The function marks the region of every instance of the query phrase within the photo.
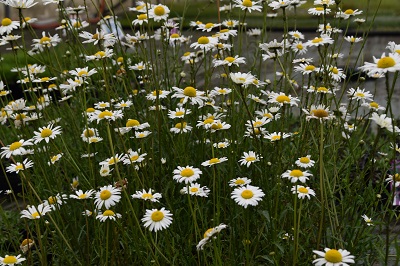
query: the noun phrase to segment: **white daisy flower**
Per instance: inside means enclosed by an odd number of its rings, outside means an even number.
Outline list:
[[[55,139],[57,135],[61,134],[62,131],[60,126],[57,126],[53,128],[54,124],[50,123],[50,124],[44,127],[39,128],[39,130],[34,132],[35,136],[31,139],[33,140],[35,144],[38,143],[39,143],[44,140],[47,143],[49,143],[50,139]]]
[[[367,224],[367,226],[373,226],[374,225],[371,218],[370,218],[364,214],[364,215],[361,216]]]
[[[208,197],[208,195],[210,191],[206,186],[201,187],[201,185],[197,183],[193,183],[189,184],[181,190],[181,194],[188,194],[194,196],[204,197]]]
[[[301,186],[299,185],[295,185],[297,186],[293,186],[291,190],[294,193],[292,194],[297,194],[299,199],[304,199],[306,196],[309,200],[310,198],[310,196],[315,196],[315,191],[313,190],[308,187]]]
[[[30,206],[26,207],[29,208],[20,212],[21,216],[21,218],[35,219],[39,219],[46,214],[46,213],[51,211],[52,210],[50,206],[44,204],[40,204],[36,207],[37,206]]]
[[[107,220],[111,220],[116,221],[117,218],[121,218],[122,216],[122,215],[111,210],[105,210],[105,211],[101,213],[101,211],[96,217],[96,219],[100,220],[100,222],[105,222]]]
[[[184,167],[178,166],[177,169],[174,170],[173,173],[174,174],[173,179],[180,183],[184,182],[186,184],[191,183],[199,179],[202,172],[200,169],[189,166]]]
[[[309,168],[314,166],[315,162],[315,161],[310,159],[311,157],[311,155],[309,155],[302,157],[298,158],[295,162],[296,165],[303,168]]]
[[[242,186],[234,189],[234,190],[231,194],[231,198],[235,200],[235,202],[239,205],[244,207],[245,209],[249,205],[254,206],[258,205],[258,202],[261,201],[263,196],[265,195],[262,190],[258,187],[253,186],[249,185],[245,185],[247,186]]]
[[[95,204],[97,209],[101,209],[103,206],[103,204],[106,209],[109,209],[109,207],[113,206],[120,201],[121,197],[121,190],[118,188],[113,187],[112,185],[107,185],[109,186],[104,186],[100,188],[98,192],[96,192],[95,199]]]
[[[11,265],[11,266],[20,264],[21,263],[27,259],[21,257],[21,255],[14,256],[12,255],[5,255],[5,257],[1,257],[0,255],[0,261],[1,265]],[[11,0],[7,0],[8,2]]]
[[[155,202],[159,202],[159,199],[163,198],[161,197],[163,196],[159,193],[153,193],[152,189],[150,187],[149,191],[147,191],[144,189],[141,191],[136,191],[136,193],[131,195],[132,198],[135,199],[141,199],[147,201]]]
[[[261,156],[257,155],[256,154],[254,151],[250,151],[247,153],[248,152],[243,152],[243,155],[239,161],[240,165],[246,165],[248,167],[253,163],[260,161]]]
[[[146,212],[143,218],[142,219],[143,224],[144,222],[144,227],[149,228],[150,231],[156,231],[154,232],[168,228],[172,222],[172,215],[169,210],[165,210],[165,208],[161,208],[160,210],[156,209],[146,210]]]
[[[201,165],[204,166],[210,166],[224,162],[228,160],[228,158],[226,157],[223,157],[219,158],[213,158],[202,163]]]
[[[239,177],[234,179],[233,179],[229,181],[229,186],[231,187],[235,187],[247,185],[251,183],[251,179],[250,179],[246,177]]]
[[[287,178],[293,183],[294,183],[298,181],[304,183],[313,175],[307,171],[302,171],[298,169],[294,169],[292,170],[288,170],[280,176],[283,178]]]
[[[216,237],[214,236],[227,227],[228,226],[222,223],[221,224],[215,227],[208,229],[204,234],[203,239],[199,242],[197,246],[196,245],[197,250],[203,250],[205,244],[206,244],[212,239]]]
[[[10,164],[10,166],[6,167],[6,172],[13,173],[15,173],[14,172],[18,174],[19,172],[27,169],[33,167],[34,163],[27,158],[22,162],[23,163],[17,162],[14,164]]]
[[[74,192],[76,193],[74,194],[69,195],[70,198],[81,200],[87,199],[91,199],[93,194],[96,192],[92,189],[90,190],[86,190],[88,191],[84,192],[82,190],[78,190]]]
[[[325,248],[324,250],[325,252],[314,250],[313,252],[322,258],[315,259],[313,262],[316,266],[328,265],[331,266],[349,266],[348,262],[349,263],[355,263],[354,258],[356,258],[352,255],[346,250],[341,249],[337,250],[335,249]]]
[[[23,155],[27,154],[27,150],[24,148],[27,146],[33,145],[34,144],[30,141],[32,140],[27,140],[21,139],[21,140],[14,142],[11,144],[1,148],[2,151],[0,152],[1,158],[6,157],[6,158],[10,158],[12,156]]]

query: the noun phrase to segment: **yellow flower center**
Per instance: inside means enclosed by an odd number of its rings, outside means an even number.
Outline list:
[[[400,176],[397,172],[394,176],[395,183],[396,182],[400,182]]]
[[[98,117],[101,119],[108,117],[111,117],[113,115],[112,112],[108,111],[104,111],[100,113],[99,113]]]
[[[335,67],[334,67],[330,69],[331,72],[335,74],[338,74],[339,72],[337,68]]]
[[[86,75],[88,75],[88,72],[85,70],[80,70],[82,71],[78,72],[78,76],[80,77]]]
[[[274,141],[282,139],[281,138],[281,136],[279,135],[274,135],[276,136],[272,136],[271,140]]]
[[[224,89],[220,89],[220,90],[217,91],[222,94],[228,92]]]
[[[292,177],[294,177],[298,178],[302,176],[303,176],[303,172],[301,170],[295,169],[296,170],[292,170],[289,175]]]
[[[183,177],[190,177],[194,175],[194,171],[193,170],[189,168],[187,168],[183,169],[180,173],[180,175]]]
[[[257,159],[255,158],[257,157],[249,156],[244,159],[248,162],[254,161]]]
[[[293,36],[293,37],[298,38],[300,38],[300,35],[298,33],[294,33]]]
[[[315,10],[319,11],[323,11],[325,9],[322,7],[316,7]]]
[[[194,187],[190,189],[190,192],[195,193],[199,191],[200,190],[196,187]]]
[[[124,58],[122,57],[118,57],[117,60],[118,63],[123,63],[124,62]]]
[[[17,165],[16,164],[15,170],[20,171],[18,170],[23,170],[23,165],[21,164]]]
[[[136,17],[140,20],[146,20],[147,18],[147,14],[141,14]]]
[[[379,104],[375,102],[371,102],[370,105],[370,107],[374,108],[378,108],[379,106]]]
[[[263,123],[261,121],[257,121],[253,123],[253,126],[256,127],[262,126]]]
[[[51,205],[56,203],[57,202],[57,198],[53,196],[50,196],[48,199],[48,203],[51,204]]]
[[[108,190],[105,190],[101,191],[100,195],[100,199],[102,200],[106,200],[110,198],[112,195],[110,191]]]
[[[13,264],[17,263],[18,260],[17,259],[15,256],[8,256],[4,258],[3,261],[4,264],[11,264],[15,265]]]
[[[306,164],[310,162],[310,159],[307,157],[301,157],[299,160],[300,162]]]
[[[300,187],[298,190],[298,192],[305,194],[309,193],[308,192],[308,189],[304,187]]]
[[[144,199],[152,199],[153,197],[153,195],[148,193],[144,193],[144,195],[143,193],[141,197]]]
[[[26,22],[30,21],[31,19],[31,17],[25,17],[24,20]]]
[[[395,52],[399,54],[400,54],[400,49],[398,49],[393,52]]]
[[[175,33],[171,35],[170,38],[179,38],[180,37],[179,34]]]
[[[15,118],[15,120],[22,120],[27,117],[26,116],[25,114],[17,114]]]
[[[300,50],[302,50],[304,48],[302,44],[300,43],[296,45],[296,48]]]
[[[51,39],[49,37],[45,36],[41,38],[39,42],[40,42],[40,44],[46,43],[50,42]]]
[[[279,95],[276,99],[276,101],[280,103],[285,103],[286,101],[286,103],[290,102],[290,98],[288,96],[284,95]]]
[[[175,128],[182,129],[182,128],[186,128],[187,124],[188,123],[184,122],[182,123],[177,123],[175,126]]]
[[[329,115],[329,114],[326,110],[322,109],[314,109],[313,111],[312,109],[312,114],[316,117],[321,118],[328,117]]]
[[[208,29],[213,27],[215,25],[212,23],[208,23],[205,25],[205,29],[206,27]]]
[[[128,119],[128,121],[126,123],[126,127],[133,127],[141,125],[139,124],[141,123],[137,120],[133,119]]]
[[[132,161],[136,161],[139,157],[138,155],[134,155],[130,157],[131,162]]]
[[[156,210],[158,211],[153,212],[151,216],[151,218],[154,222],[158,222],[162,220],[164,217],[164,216],[163,212]]]
[[[87,195],[83,193],[84,194],[82,194],[78,196],[80,199],[84,199],[88,196]]]
[[[207,37],[203,36],[199,38],[198,39],[198,44],[208,44],[209,42],[209,38]]]
[[[154,8],[154,14],[158,16],[163,16],[165,13],[165,8],[162,6],[158,6]]]
[[[177,111],[175,114],[175,116],[183,116],[184,114],[184,112],[182,111]]]
[[[96,134],[95,133],[93,130],[89,129],[87,129],[86,131],[85,129],[84,136],[88,138],[88,137],[92,137]]]
[[[92,39],[98,40],[99,38],[99,34],[96,33],[92,35]]]
[[[234,22],[232,21],[228,21],[226,24],[227,26],[232,27],[234,24]]]
[[[235,58],[231,57],[226,57],[224,60],[229,62],[230,63],[234,62]]]
[[[223,29],[219,31],[221,32],[219,33],[224,33],[229,32],[229,29]]]
[[[223,128],[223,125],[220,123],[214,123],[213,125],[212,123],[211,129],[216,130]]]
[[[241,185],[245,184],[245,181],[243,179],[239,179],[235,181],[236,186],[237,185]]]
[[[78,28],[79,28],[83,25],[79,22],[80,21],[73,23],[73,27]]]
[[[361,92],[357,92],[356,94],[355,92],[355,96],[363,98],[365,97],[365,94]]]
[[[354,12],[355,11],[351,9],[347,9],[347,11],[346,9],[344,13],[348,15],[352,15]]]
[[[335,249],[331,249],[325,253],[325,258],[327,262],[333,263],[337,263],[342,262],[342,254],[338,251]]]
[[[206,230],[203,237],[206,238],[208,237],[208,234],[212,232],[214,228],[209,228],[211,229]]]
[[[32,217],[35,219],[39,217],[40,217],[40,216],[39,212],[34,212],[33,214],[32,212]]]
[[[48,128],[44,128],[41,132],[41,134],[40,134],[42,138],[45,138],[51,136],[53,132],[52,131],[52,130]]]
[[[31,239],[27,239],[29,238],[25,239],[21,242],[21,246],[25,246],[33,243],[34,241]]]
[[[254,195],[254,193],[250,190],[246,190],[248,189],[244,190],[241,194],[242,198],[247,199],[251,199]]]
[[[1,26],[6,26],[4,27],[11,25],[12,24],[12,20],[8,18],[5,18],[3,19],[1,24],[3,25]]]
[[[187,87],[183,90],[183,94],[186,96],[191,97],[196,97],[197,93],[195,88],[193,87],[189,86]]]
[[[250,0],[244,0],[242,3],[243,6],[248,7],[252,7],[253,5],[252,1]]]
[[[116,214],[114,212],[110,210],[107,210],[103,212],[103,216],[113,216]]]
[[[325,87],[318,87],[317,90],[317,92],[325,92],[325,93],[330,91]]]
[[[312,43],[319,43],[323,41],[323,38],[314,38],[312,41]]]
[[[95,54],[96,57],[101,57],[101,58],[105,56],[107,54],[103,51],[99,51],[96,53]]]
[[[95,112],[95,109],[93,108],[87,108],[86,112],[89,113]]]
[[[394,59],[390,57],[384,57],[380,59],[379,60],[377,63],[377,67],[380,68],[386,68],[393,67],[396,63]]]
[[[209,163],[212,164],[218,163],[221,161],[217,158],[211,158],[213,159],[209,160]]]
[[[22,145],[23,144],[19,142],[15,142],[11,144],[9,149],[11,150],[9,151],[13,151],[19,149]]]

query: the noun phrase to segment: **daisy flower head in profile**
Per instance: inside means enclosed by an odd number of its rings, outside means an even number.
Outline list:
[[[14,256],[12,255],[5,255],[5,257],[1,257],[0,255],[0,261],[1,265],[16,265],[20,264],[27,259],[21,257],[21,255]]]
[[[209,167],[213,165],[215,165],[226,161],[229,159],[226,157],[223,157],[219,158],[213,158],[202,163],[201,165],[204,166],[209,166]]]
[[[147,154],[148,153],[144,153],[140,154],[140,149],[137,150],[139,151],[134,151],[131,149],[129,149],[127,154],[122,158],[124,164],[141,163],[145,158]]]
[[[229,186],[231,187],[235,187],[247,185],[251,183],[251,179],[250,179],[246,177],[238,177],[229,181]]]
[[[334,41],[329,35],[323,34],[322,33],[320,37],[316,37],[313,39],[306,42],[307,47],[315,46],[316,47],[329,44],[333,44]]]
[[[180,103],[184,104],[189,101],[191,105],[196,105],[203,106],[204,102],[207,98],[205,97],[205,93],[204,91],[200,91],[192,86],[188,86],[183,89],[176,87],[172,87],[172,88],[175,92],[172,96],[172,98],[175,98],[182,99]]]
[[[29,146],[34,144],[30,141],[32,140],[27,140],[21,139],[21,140],[14,142],[11,144],[1,148],[2,151],[0,152],[1,158],[6,157],[6,158],[10,158],[12,156],[20,155],[24,155],[27,153],[26,146]]]
[[[291,134],[282,132],[272,132],[274,133],[269,133],[265,134],[264,138],[267,139],[268,139],[272,142],[273,142],[277,141],[282,140],[291,136]]]
[[[323,16],[330,13],[331,11],[331,9],[322,7],[323,6],[318,6],[316,7],[315,7],[308,9],[308,14],[313,15],[321,16],[321,15]]]
[[[309,168],[314,166],[315,162],[314,160],[311,160],[311,155],[306,155],[308,156],[305,156],[298,158],[295,162],[296,165],[303,168]]]
[[[250,151],[247,153],[248,152],[243,152],[243,155],[239,161],[240,165],[247,165],[245,166],[250,167],[250,165],[256,162],[260,161],[261,156],[257,155],[254,151]]]
[[[331,111],[330,112],[329,107],[325,107],[325,105],[321,104],[317,106],[313,105],[312,104],[309,110],[303,109],[303,111],[307,116],[306,115],[306,120],[308,121],[311,119],[318,119],[322,124],[322,121],[327,120],[331,120],[335,118],[335,117]]]
[[[197,42],[192,43],[190,46],[190,48],[198,49],[202,50],[209,51],[215,48],[218,43],[218,38],[214,37],[213,37],[202,36],[198,38]]]
[[[48,37],[44,31],[42,33],[42,38],[38,39],[34,39],[32,40],[33,42],[32,46],[36,49],[40,51],[43,51],[45,47],[53,47],[58,45],[61,41],[61,39],[58,34],[56,34],[52,36],[49,34],[48,33]]]
[[[200,184],[196,183],[192,183],[181,189],[181,194],[188,194],[192,196],[204,197],[208,197],[208,195],[210,192],[209,188],[205,186],[201,186]]]
[[[288,105],[293,106],[298,106],[297,102],[301,101],[296,97],[292,97],[291,95],[286,95],[286,94],[282,92],[278,93],[274,92],[272,92],[268,95],[269,98],[268,102],[271,103],[275,103],[281,106],[288,104]]]
[[[262,5],[260,5],[258,4],[262,1],[244,0],[234,0],[235,5],[233,6],[236,7],[237,7],[245,11],[247,11],[251,13],[251,11],[256,11],[261,12],[262,10]]]
[[[88,190],[84,192],[81,190],[79,190],[75,191],[75,194],[72,194],[68,197],[75,199],[81,200],[90,199],[92,198],[92,195],[96,192],[92,189],[90,190]]]
[[[215,235],[219,233],[228,226],[222,223],[221,224],[215,227],[207,229],[204,234],[203,237],[203,239],[199,242],[197,246],[196,245],[197,250],[203,250],[205,244],[206,244],[212,239],[216,237]]]
[[[136,191],[136,193],[131,195],[132,198],[135,199],[141,199],[145,201],[158,202],[160,201],[158,200],[162,198],[162,195],[159,193],[154,193],[152,189],[150,188],[147,192],[144,188],[142,191]]]
[[[323,265],[330,266],[349,266],[349,263],[355,263],[354,258],[355,258],[351,253],[346,250],[341,249],[337,250],[335,249],[326,248],[325,247],[324,252],[315,250],[312,252],[321,257],[316,259],[312,262],[317,266],[321,266]]]
[[[372,95],[369,91],[365,91],[365,89],[361,89],[357,87],[356,89],[352,88],[351,87],[348,91],[348,94],[349,98],[355,100],[364,102],[373,100],[373,93]]]
[[[248,205],[254,206],[258,205],[259,201],[261,201],[263,196],[265,195],[262,190],[258,187],[249,185],[245,185],[247,186],[242,186],[234,189],[234,190],[231,194],[231,198],[234,199],[237,204],[247,209]]]
[[[199,179],[202,172],[200,169],[189,166],[184,167],[178,166],[173,172],[174,175],[173,178],[175,180],[179,183],[185,182],[184,183],[186,184],[191,183]]]
[[[117,218],[121,218],[122,216],[122,215],[111,210],[108,209],[103,212],[99,212],[99,213],[96,217],[96,219],[100,220],[100,222],[104,222],[108,220],[112,221],[116,221]]]
[[[187,133],[191,131],[192,130],[192,126],[190,126],[186,123],[188,122],[178,122],[180,123],[176,123],[175,126],[170,129],[171,132],[176,134],[183,133]]]
[[[34,163],[27,158],[22,162],[23,163],[18,162],[10,164],[10,166],[6,167],[6,172],[13,173],[15,172],[17,174],[20,172],[18,171],[22,171],[27,169],[33,167]]]
[[[307,171],[303,171],[298,169],[294,169],[292,170],[288,170],[280,176],[283,178],[288,178],[292,183],[296,183],[298,181],[302,182],[300,183],[304,183],[313,175]]]
[[[386,57],[386,55],[387,54],[383,53],[380,58],[373,57],[373,63],[367,62],[365,62],[363,66],[359,67],[360,70],[364,72],[370,73],[374,73],[385,74],[388,72],[395,72],[400,70],[400,54],[396,53],[389,53]]]
[[[374,225],[371,218],[370,218],[366,215],[365,214],[361,216],[364,220],[366,222],[367,226],[373,226]]]
[[[253,84],[253,82],[255,78],[256,77],[249,72],[247,73],[236,72],[238,73],[230,73],[229,75],[231,79],[234,83],[244,87],[246,87],[251,84]]]
[[[295,185],[297,186],[293,186],[291,190],[294,193],[292,194],[297,194],[299,199],[303,199],[307,197],[309,199],[312,197],[310,196],[315,196],[315,191],[311,189],[308,187],[303,186],[299,185]]]
[[[233,65],[238,66],[240,65],[238,64],[245,64],[246,62],[244,57],[239,57],[237,54],[235,57],[231,57],[231,56],[226,57],[222,60],[217,59],[213,61],[213,63],[214,67],[223,66],[229,66],[229,67]]]
[[[187,115],[191,113],[191,111],[190,109],[186,109],[182,107],[179,107],[174,110],[176,111],[171,110],[168,110],[168,117],[172,119],[183,118]]]
[[[113,111],[109,110],[105,109],[107,110],[96,110],[92,113],[90,113],[89,112],[88,117],[91,122],[96,121],[98,123],[103,120],[110,121],[116,121],[117,119],[121,119],[123,116],[123,111],[121,110],[117,110]]]
[[[45,206],[50,206],[52,210],[56,210],[57,209],[67,201],[65,200],[69,197],[65,194],[62,194],[58,193],[57,195],[48,197],[46,201],[45,199],[43,203]]]
[[[173,214],[168,210],[165,210],[165,208],[161,208],[160,210],[156,209],[146,210],[146,212],[143,218],[142,219],[143,224],[144,222],[144,227],[148,228],[151,231],[157,232],[157,231],[165,229],[169,227],[172,222],[172,218]]]
[[[104,186],[100,188],[98,192],[96,192],[95,199],[95,204],[97,209],[101,209],[103,206],[107,209],[109,209],[109,207],[113,206],[120,201],[121,197],[121,190],[118,188],[113,187],[112,185],[107,185],[109,186]]]
[[[280,8],[282,8],[283,9],[287,7],[291,4],[292,0],[276,0],[271,2],[267,5],[270,6],[272,8],[274,9],[272,10],[276,10]]]
[[[365,107],[371,110],[372,111],[376,112],[381,110],[385,110],[386,108],[380,105],[376,102],[374,101],[370,101],[372,102],[365,102],[360,105],[364,107]]]
[[[58,134],[59,136],[62,132],[61,127],[59,126],[54,127],[54,124],[51,123],[47,125],[47,126],[39,128],[39,130],[34,132],[34,136],[35,135],[32,139],[36,145],[36,143],[39,143],[44,140],[48,144],[51,139],[55,139]]]
[[[50,206],[48,205],[43,204],[39,204],[36,208],[36,206],[30,206],[26,207],[29,208],[20,212],[21,216],[21,218],[27,218],[32,220],[35,219],[39,219],[47,213],[51,211],[52,210]]]

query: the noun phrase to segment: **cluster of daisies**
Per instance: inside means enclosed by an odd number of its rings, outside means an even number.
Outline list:
[[[234,39],[241,34],[239,21],[232,19],[215,22],[192,21],[189,26],[203,34],[193,42],[191,36],[184,36],[177,21],[170,18],[170,9],[165,5],[138,1],[135,7],[128,9],[136,15],[132,22],[133,34],[124,34],[113,15],[101,19],[94,32],[84,30],[90,25],[85,21],[74,17],[60,21],[59,34],[42,33],[41,38],[34,38],[29,55],[50,51],[63,42],[61,36],[68,36],[69,32],[89,48],[87,53],[79,55],[79,60],[89,66],[81,67],[69,66],[58,75],[46,76],[51,72],[46,65],[34,64],[12,69],[20,74],[18,82],[32,98],[11,100],[11,92],[1,80],[0,95],[5,103],[1,110],[0,124],[31,132],[31,125],[51,116],[47,110],[54,106],[73,105],[75,99],[86,95],[100,95],[105,90],[108,100],[84,101],[84,109],[79,116],[85,125],[79,134],[83,145],[94,147],[98,151],[104,145],[106,151],[109,147],[100,130],[104,125],[124,140],[128,138],[135,142],[160,134],[150,120],[142,119],[155,111],[161,114],[171,136],[189,136],[202,135],[213,136],[212,148],[221,151],[240,140],[219,137],[233,132],[233,127],[242,129],[238,134],[247,141],[264,142],[273,145],[294,137],[297,133],[276,131],[277,126],[292,109],[299,109],[301,117],[310,122],[314,119],[322,124],[340,121],[343,138],[348,139],[357,130],[359,121],[352,116],[354,110],[363,107],[363,115],[391,133],[400,133],[400,129],[393,123],[393,119],[382,113],[386,109],[375,101],[371,92],[359,87],[346,90],[348,103],[337,106],[327,106],[322,99],[334,99],[346,77],[345,71],[337,65],[343,56],[334,44],[341,30],[328,23],[319,25],[315,36],[307,41],[302,31],[291,30],[279,40],[257,42],[257,51],[261,56],[263,63],[276,62],[293,65],[293,73],[283,69],[275,73],[276,80],[262,79],[260,74],[245,71],[254,62],[237,52]],[[123,216],[117,212],[118,204],[126,193],[127,180],[122,179],[115,183],[84,191],[77,189],[79,181],[76,177],[71,184],[73,194],[59,193],[44,200],[41,204],[29,206],[21,212],[21,218],[36,220],[62,208],[70,201],[91,201],[93,209],[82,210],[82,215],[95,216],[100,222],[115,221]],[[12,161],[5,171],[19,174],[35,165],[34,155],[49,150],[48,146],[69,132],[59,125],[60,119],[51,120],[33,132],[29,138],[19,136],[1,147],[0,156]],[[80,155],[96,159],[99,176],[112,177],[118,165],[132,166],[137,171],[146,164],[146,149],[144,144],[141,149],[127,149],[100,159],[97,152]],[[177,54],[178,81],[165,83],[164,78],[154,77],[162,66],[141,57],[156,40]],[[400,71],[400,44],[389,42],[385,53],[360,67],[361,71],[371,78],[383,78],[390,72]],[[249,0],[234,0],[231,4],[221,6],[220,11],[229,12],[234,9],[252,13],[268,8],[268,17],[276,16],[278,12],[300,7],[306,1],[294,0],[255,1]],[[305,184],[313,175],[308,169],[315,165],[309,154],[295,161],[296,166],[280,175],[294,184],[291,190],[299,199],[311,198],[316,192]],[[171,178],[183,186],[179,192],[189,196],[208,197],[211,192],[210,188],[197,183],[203,172],[200,168],[189,165],[176,167]],[[238,177],[229,181],[231,197],[241,207],[257,206],[265,195],[262,188],[252,185],[249,177]],[[363,11],[334,9],[335,0],[315,0],[308,13],[314,16],[347,20],[360,24],[365,21],[358,17]],[[27,48],[16,32],[26,27],[37,19],[26,17],[17,22],[5,17],[0,24],[1,45],[11,45],[10,49]],[[168,228],[172,223],[172,212],[162,207],[147,209],[141,219],[143,226],[154,232]],[[325,252],[314,251],[320,258],[313,260],[316,265],[346,265],[354,262],[354,257],[347,250],[325,248]],[[218,86],[204,87],[195,83],[193,74],[203,67],[208,59],[210,71],[218,76]],[[259,151],[245,150],[237,162],[238,166],[248,169],[263,159]],[[157,204],[163,196],[150,188],[137,191],[129,197]],[[196,249],[201,250],[227,226],[223,223],[206,231]],[[3,0],[5,4],[18,9],[25,9],[38,4],[31,0],[25,1]],[[240,125],[228,123],[234,114],[245,109],[248,113],[248,120]],[[214,157],[201,163],[206,170],[228,161],[228,157]],[[85,13],[85,6],[60,10],[68,17]],[[18,264],[25,260],[19,256],[0,257],[1,264]],[[48,162],[50,167],[67,156],[60,152],[49,155]],[[249,29],[246,33],[248,40],[253,41],[263,33],[261,29]],[[327,56],[319,61],[302,57],[323,50]],[[357,36],[340,36],[352,46],[365,40]],[[161,26],[152,33],[145,28],[150,22]],[[149,109],[139,111],[134,108],[136,103],[144,103]],[[60,4],[60,0],[43,0],[43,5]],[[399,176],[394,174],[388,181],[400,185]],[[112,89],[118,85],[123,86],[125,95]],[[368,226],[373,224],[370,217],[362,216]],[[131,91],[131,78],[139,86]],[[134,60],[122,50],[139,56]],[[280,86],[291,89],[284,92],[276,90]],[[65,56],[73,56],[69,50]]]

